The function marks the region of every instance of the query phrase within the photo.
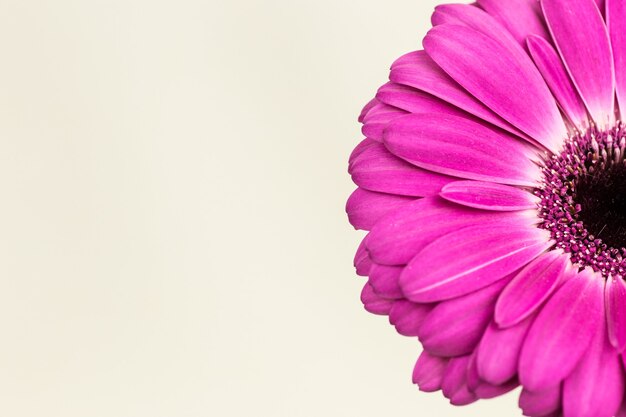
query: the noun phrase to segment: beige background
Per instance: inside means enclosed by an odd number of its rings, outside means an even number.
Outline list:
[[[348,152],[361,138],[355,116],[386,77],[389,64],[402,53],[419,48],[435,1],[271,0],[267,1],[145,0],[0,0],[0,299],[0,415],[14,417],[360,416],[488,416],[517,415],[513,396],[460,409],[449,406],[441,396],[420,394],[409,380],[419,349],[416,341],[398,336],[385,320],[363,311],[358,298],[362,280],[355,276],[350,262],[360,236],[348,226],[343,204],[353,187],[346,172]]]

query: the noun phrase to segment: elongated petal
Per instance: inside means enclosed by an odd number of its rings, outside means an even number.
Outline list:
[[[556,151],[562,141],[567,135],[566,129],[555,102],[543,79],[528,57],[521,58],[497,41],[471,28],[453,25],[443,25],[432,28],[424,40],[424,47],[430,57],[454,79],[477,98],[510,123],[529,135],[550,150]]]
[[[361,124],[362,123],[365,117],[370,110],[378,104],[379,104],[378,100],[375,98],[371,100],[363,107],[363,108],[359,116],[358,120]]]
[[[395,107],[411,113],[441,113],[455,115],[461,117],[468,117],[467,113],[450,104],[427,93],[407,86],[390,82],[379,88],[377,97],[381,102]]]
[[[613,53],[615,72],[617,97],[622,117],[626,117],[626,33],[624,30],[623,25],[626,20],[626,0],[607,0],[606,8],[607,14],[606,19]]]
[[[445,370],[450,359],[435,356],[423,351],[419,357],[414,368],[413,375],[413,383],[417,384],[420,390],[426,392],[434,392],[440,389],[444,375]]]
[[[414,337],[418,335],[419,330],[425,318],[432,309],[433,305],[419,304],[414,303],[404,300],[399,300],[394,303],[389,315],[390,324],[395,325],[397,332],[405,336]]]
[[[469,361],[469,356],[465,356],[451,359],[446,368],[444,377],[442,383],[442,391],[445,397],[448,398],[453,405],[467,405],[477,400],[476,396],[469,392],[466,382],[467,368]]]
[[[605,322],[602,320],[596,324],[597,328],[594,338],[577,367],[565,380],[563,388],[563,409],[565,417],[614,416],[621,405],[624,391],[624,374],[618,352],[611,345],[607,337]]]
[[[548,416],[560,409],[561,405],[561,386],[559,385],[543,390],[534,392],[530,391],[525,388],[522,391],[519,398],[519,405],[525,416]]]
[[[392,66],[390,80],[395,83],[415,88],[428,93],[498,127],[522,137],[525,135],[501,118],[470,94],[448,75],[423,51],[416,51],[405,55],[396,61]]]
[[[614,121],[614,72],[612,53],[606,28],[601,14],[592,0],[545,0],[541,2],[547,23],[558,50],[565,63],[569,73],[586,106],[596,123],[602,127]]]
[[[495,319],[499,326],[506,328],[519,323],[534,312],[552,293],[561,281],[569,260],[567,255],[552,251],[542,255],[522,270],[504,290],[500,296],[496,306]]]
[[[370,230],[381,217],[391,211],[409,202],[414,201],[414,198],[406,197],[395,195],[372,192],[358,187],[352,194],[348,200],[346,206],[346,210],[350,223],[357,229]]]
[[[501,385],[508,381],[516,375],[519,356],[524,340],[534,317],[530,317],[515,326],[505,329],[501,329],[493,322],[488,327],[483,336],[477,350],[476,356],[477,370],[480,378],[494,385]]]
[[[533,391],[538,391],[557,385],[572,372],[587,349],[591,340],[598,329],[598,323],[604,321],[602,306],[603,300],[603,278],[589,270],[585,270],[567,281],[552,297],[538,315],[527,336],[520,356],[519,373],[521,385]]]
[[[393,300],[386,299],[379,296],[375,293],[371,285],[368,282],[363,288],[361,295],[361,301],[367,311],[373,314],[380,315],[388,315],[393,305]]]
[[[360,187],[370,191],[414,197],[436,195],[446,184],[459,179],[420,168],[401,159],[390,153],[384,145],[379,143],[372,143],[354,158],[349,166],[349,172],[352,176],[353,181]]]
[[[426,350],[439,356],[458,356],[471,353],[477,345],[485,329],[493,318],[493,310],[497,296],[508,280],[505,279],[479,291],[454,299],[440,303],[426,316],[419,331],[418,335]]]
[[[400,276],[400,284],[407,299],[417,302],[430,302],[448,299],[466,294],[489,285],[514,272],[533,260],[551,246],[549,233],[543,230],[518,224],[514,221],[503,221],[493,224],[472,226],[458,230],[441,237],[426,247],[412,259]]]
[[[366,249],[366,243],[367,235],[361,242],[356,252],[353,265],[354,264],[356,271],[357,275],[362,276],[368,276],[371,268],[372,264]]]
[[[514,187],[492,183],[475,181],[458,181],[446,185],[439,194],[447,200],[470,207],[478,208],[486,210],[503,211],[515,211],[536,208],[539,201],[537,197],[527,191]]]
[[[379,220],[368,236],[367,247],[373,259],[379,264],[392,265],[405,265],[423,248],[437,238],[462,227],[478,224],[489,224],[509,218],[522,222],[526,221],[530,225],[533,219],[524,212],[498,213],[474,209],[456,205],[438,197],[427,197],[422,199],[409,203],[391,212]]]
[[[403,296],[402,291],[399,285],[399,277],[403,269],[403,267],[381,265],[373,264],[369,276],[369,282],[376,294],[387,299],[401,299]]]
[[[613,278],[607,279],[605,290],[605,300],[609,340],[614,347],[621,353],[626,347],[626,284],[622,278]]]
[[[390,122],[409,113],[405,111],[382,103],[375,106],[364,116],[362,130],[363,135],[371,139],[381,142],[383,137],[384,130]]]
[[[392,153],[422,168],[439,173],[463,178],[514,185],[535,186],[540,176],[539,167],[532,162],[533,152],[520,141],[477,122],[464,118],[442,114],[412,114],[396,120],[387,127],[384,136],[384,143]]]
[[[505,27],[513,36],[522,47],[526,47],[526,38],[530,35],[536,35],[546,39],[550,38],[545,26],[542,18],[538,12],[537,7],[538,2],[535,0],[510,0],[506,1],[498,0],[478,0],[478,5]]]
[[[535,36],[530,36],[527,41],[529,51],[536,65],[556,99],[559,105],[565,114],[574,125],[584,129],[587,125],[587,112],[585,106],[569,76],[565,67],[557,53],[554,49],[545,39]]]

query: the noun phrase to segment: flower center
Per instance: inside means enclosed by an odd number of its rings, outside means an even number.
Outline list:
[[[602,273],[605,277],[626,275],[626,173],[625,155],[626,145],[626,130],[620,124],[616,127],[602,132],[593,128],[569,138],[561,154],[552,156],[547,159],[543,168],[544,178],[541,186],[534,191],[540,198],[539,216],[542,221],[540,227],[549,230],[558,247],[570,254],[572,261],[582,267],[589,266]]]

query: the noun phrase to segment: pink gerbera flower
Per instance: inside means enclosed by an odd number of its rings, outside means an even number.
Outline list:
[[[412,375],[422,391],[441,391],[455,406],[500,395],[521,385],[520,406],[527,416],[551,415],[606,417],[626,414],[624,356],[626,345],[626,130],[622,120],[626,115],[626,0],[478,0],[475,5],[439,5],[432,18],[433,27],[423,41],[424,49],[406,54],[393,63],[389,82],[383,85],[361,115],[365,138],[351,154],[349,170],[358,187],[346,205],[351,224],[369,232],[356,253],[357,274],[369,277],[361,295],[367,311],[387,315],[400,334],[418,337],[424,348]]]

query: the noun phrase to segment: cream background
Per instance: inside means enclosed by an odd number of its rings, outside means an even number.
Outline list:
[[[199,1],[189,0],[0,0],[0,281],[0,416],[19,417],[375,416],[517,416],[514,396],[454,409],[439,395],[420,394],[409,380],[419,348],[415,341],[396,335],[385,319],[364,312],[358,298],[363,279],[355,277],[351,262],[360,234],[350,229],[342,207],[353,187],[346,172],[348,153],[361,138],[355,116],[386,78],[388,65],[400,54],[420,47],[435,0],[358,1],[338,0]]]

